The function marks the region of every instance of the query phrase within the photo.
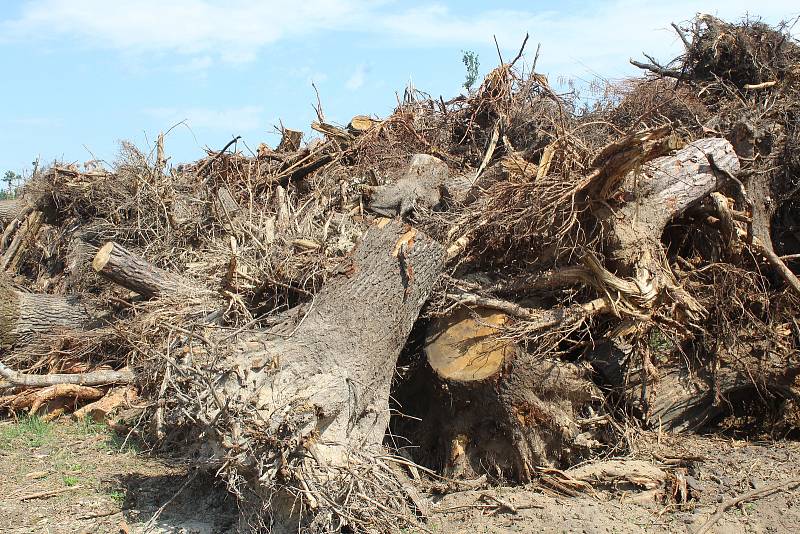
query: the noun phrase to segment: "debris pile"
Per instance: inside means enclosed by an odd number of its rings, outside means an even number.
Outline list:
[[[167,166],[163,136],[150,156],[125,143],[116,167],[55,165],[33,177],[18,200],[0,201],[0,347],[0,408],[52,417],[70,411],[102,418],[121,405],[133,430],[154,446],[179,451],[199,468],[213,470],[240,500],[245,524],[279,530],[388,532],[414,525],[426,512],[424,492],[467,484],[541,481],[569,492],[604,477],[559,471],[626,447],[630,426],[668,431],[761,431],[783,436],[800,428],[799,282],[795,271],[800,252],[800,46],[783,29],[748,20],[735,25],[702,15],[685,28],[675,27],[687,49],[672,63],[634,62],[647,76],[605,88],[605,96],[588,109],[577,95],[556,93],[543,75],[520,66],[523,53],[493,70],[474,93],[446,101],[410,89],[389,118],[355,117],[346,128],[326,122],[321,107],[312,128],[323,136],[303,145],[301,132],[286,129],[276,149],[264,145],[247,157],[233,143],[190,165]],[[649,489],[666,484],[667,475],[639,466],[631,473],[614,463],[614,477]]]

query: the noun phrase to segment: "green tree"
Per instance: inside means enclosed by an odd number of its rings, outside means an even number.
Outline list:
[[[3,185],[0,189],[0,200],[11,199],[16,197],[15,191],[17,186],[20,185],[23,179],[21,175],[13,171],[7,170],[2,179]]]
[[[462,61],[466,69],[466,79],[463,85],[468,92],[472,90],[472,87],[478,79],[480,62],[479,61],[478,54],[473,51],[466,51],[462,50]]]

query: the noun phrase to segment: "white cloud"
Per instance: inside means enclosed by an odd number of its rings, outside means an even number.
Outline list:
[[[133,52],[167,51],[183,54],[215,54],[228,61],[246,61],[252,59],[259,48],[281,39],[339,27],[342,21],[354,16],[356,8],[363,7],[364,3],[356,0],[305,0],[301,2],[282,0],[114,0],[33,0],[23,5],[19,19],[5,21],[0,28],[8,39],[33,39],[73,37],[91,45]]]
[[[754,6],[750,0],[706,1],[675,0],[671,2],[638,0],[613,0],[593,2],[578,10],[551,4],[547,10],[533,10],[522,1],[516,10],[489,9],[473,12],[439,3],[409,8],[398,0],[176,0],[32,0],[23,5],[20,17],[0,23],[0,38],[31,42],[44,39],[75,39],[90,46],[114,49],[130,53],[172,53],[190,57],[176,60],[182,66],[205,68],[216,61],[239,63],[253,60],[265,46],[283,40],[338,31],[367,34],[377,42],[405,47],[442,45],[464,47],[489,45],[495,34],[507,52],[517,46],[526,32],[530,32],[532,43],[541,42],[543,55],[551,64],[585,62],[596,68],[609,64],[618,65],[642,50],[663,50],[665,38],[678,44],[667,23],[690,18],[698,9],[727,18],[737,18],[754,9],[771,23],[800,13],[796,0],[764,2]],[[351,80],[354,87],[362,79],[357,71]]]
[[[208,55],[193,57],[184,63],[178,64],[175,68],[176,71],[186,73],[203,73],[215,63],[212,57]]]
[[[354,71],[345,84],[346,88],[352,91],[360,89],[365,83],[367,74],[369,73],[369,69],[366,64],[361,63],[357,66]]]
[[[145,114],[162,122],[164,128],[183,121],[191,128],[225,131],[235,134],[266,128],[266,123],[263,116],[264,112],[263,108],[259,106],[246,106],[242,107],[225,109],[193,108],[180,109],[176,108],[150,108],[143,110]]]

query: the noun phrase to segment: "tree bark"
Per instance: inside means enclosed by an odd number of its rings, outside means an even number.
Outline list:
[[[640,172],[631,172],[623,180],[619,187],[624,194],[633,198],[612,210],[606,208],[597,212],[607,229],[614,258],[622,267],[632,271],[647,269],[652,277],[662,269],[652,266],[660,255],[661,245],[660,240],[667,223],[725,183],[728,178],[716,170],[709,159],[710,154],[715,165],[734,175],[739,171],[739,163],[732,146],[727,140],[720,138],[709,138],[692,142],[672,156],[660,157],[643,166]]]
[[[140,257],[132,253],[117,243],[108,242],[97,253],[92,263],[93,269],[102,276],[115,283],[139,294],[146,298],[153,298],[167,294],[174,294],[190,291],[189,284],[172,274],[149,263]]]
[[[0,226],[4,226],[15,219],[23,213],[27,207],[27,203],[21,199],[14,199],[12,200],[0,200]]]
[[[672,302],[675,325],[701,319],[710,313],[679,285],[665,261],[665,254],[660,239],[669,221],[727,183],[739,170],[739,162],[733,147],[727,140],[716,138],[696,140],[672,156],[659,158],[642,168],[641,172],[629,174],[620,185],[624,196],[634,199],[613,208],[599,210],[614,267],[626,280],[619,278],[604,270],[594,258],[588,262],[590,269],[604,276],[613,295],[621,295],[620,302],[627,304],[629,331],[635,331],[637,322],[648,322],[653,309],[660,302]],[[656,365],[655,354],[659,350],[650,339],[640,339],[634,350],[625,351],[611,343],[603,344],[590,354],[589,358],[611,386],[619,391],[627,406],[651,427],[677,431],[693,429],[707,423],[725,410],[720,402],[728,393],[747,384],[746,376],[733,371],[738,365],[717,358],[718,364],[732,369],[721,370],[724,376],[736,375],[740,378],[722,387],[714,376],[721,372],[705,368],[707,362],[687,362],[685,357],[670,357]],[[752,374],[761,375],[760,364],[752,368]],[[711,199],[719,205],[720,199]]]
[[[93,319],[88,309],[75,298],[52,295],[23,293],[12,288],[0,279],[0,347],[5,348],[29,344],[44,334],[51,334],[59,330],[81,330],[90,325]]]
[[[15,385],[30,387],[43,387],[63,385],[100,386],[114,384],[125,384],[133,382],[134,376],[132,371],[128,368],[119,371],[109,370],[103,370],[84,373],[66,373],[62,374],[52,373],[44,375],[24,374],[11,369],[0,362],[0,375],[9,382]]]
[[[182,406],[195,411],[194,420],[206,423],[199,428],[209,444],[208,458],[224,464],[223,470],[233,481],[245,479],[273,507],[269,512],[287,521],[299,512],[292,499],[283,500],[278,496],[287,492],[304,496],[309,507],[323,506],[296,484],[310,473],[350,465],[358,458],[382,454],[382,443],[389,419],[389,393],[396,362],[413,325],[444,265],[444,247],[405,224],[384,220],[371,227],[337,274],[324,285],[298,323],[274,330],[243,335],[234,346],[232,354],[216,366],[212,357],[200,372],[202,377],[190,384],[198,390],[180,398],[206,400],[202,405]],[[330,472],[314,480],[315,485],[327,486],[339,479]],[[179,373],[187,373],[178,365]]]

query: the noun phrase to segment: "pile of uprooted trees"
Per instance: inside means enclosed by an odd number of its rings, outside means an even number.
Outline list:
[[[678,31],[686,52],[669,64],[634,62],[648,75],[606,88],[606,96],[588,109],[577,94],[558,94],[539,73],[524,71],[523,53],[492,71],[474,94],[445,101],[409,89],[394,114],[383,120],[359,115],[346,128],[327,123],[320,107],[314,129],[323,135],[304,145],[300,132],[284,129],[281,145],[244,156],[233,142],[192,165],[170,166],[162,137],[149,155],[126,144],[114,169],[55,165],[31,178],[18,200],[0,202],[0,344],[2,348],[0,407],[50,417],[79,408],[78,414],[103,417],[116,408],[143,440],[189,457],[196,466],[216,473],[239,498],[248,525],[314,531],[392,531],[413,523],[424,510],[425,481],[481,480],[523,482],[623,446],[630,425],[665,431],[717,430],[791,433],[798,427],[800,282],[795,274],[800,248],[800,47],[784,29],[749,21],[734,25],[703,15]]]

